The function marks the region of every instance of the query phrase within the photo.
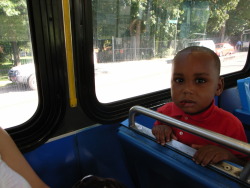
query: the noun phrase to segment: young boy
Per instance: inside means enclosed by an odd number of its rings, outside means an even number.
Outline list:
[[[214,97],[219,95],[223,92],[224,81],[222,77],[220,77],[220,58],[211,50],[204,47],[193,46],[184,49],[175,56],[172,67],[171,90],[172,102],[166,104],[157,110],[159,112],[187,123],[213,131],[242,141],[247,142],[247,139],[241,122],[234,116],[230,113],[219,108],[214,103]],[[227,160],[233,162],[243,165],[244,163],[242,159],[247,156],[236,151],[225,148],[213,142],[191,134],[176,128],[165,125],[158,121],[156,121],[152,131],[158,143],[164,145],[173,138],[198,150],[193,157],[193,160],[198,164],[205,166],[212,163],[217,163],[223,160]]]

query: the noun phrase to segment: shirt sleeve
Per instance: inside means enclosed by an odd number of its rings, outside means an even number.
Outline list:
[[[230,137],[241,141],[244,142],[248,143],[247,136],[246,136],[244,128],[240,120],[233,115],[230,116],[232,116],[230,122],[231,127],[229,127],[226,129],[226,133],[225,135]],[[249,160],[249,158],[244,154],[240,152],[233,150],[229,149],[233,154],[240,158],[244,158]]]
[[[226,135],[230,137],[244,142],[248,142],[245,132],[244,128],[240,120],[233,115],[232,114],[232,118],[229,123],[231,124],[231,127],[228,127],[226,130]]]
[[[31,188],[31,187],[27,181],[20,175],[9,167],[1,158],[1,155],[0,158],[0,187],[10,187],[27,188]]]

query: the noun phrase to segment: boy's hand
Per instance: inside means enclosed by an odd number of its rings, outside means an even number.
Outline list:
[[[237,161],[237,158],[229,151],[225,149],[218,146],[212,145],[205,145],[207,146],[197,145],[193,144],[192,147],[196,149],[197,149],[197,151],[193,157],[193,160],[198,164],[202,164],[200,165],[205,166],[209,164],[214,164],[219,162],[223,160],[232,161],[232,162]]]
[[[177,138],[174,134],[171,127],[170,127],[166,125],[157,125],[153,127],[152,130],[153,135],[156,137],[156,141],[162,145],[164,145],[172,139],[178,140],[177,139]]]

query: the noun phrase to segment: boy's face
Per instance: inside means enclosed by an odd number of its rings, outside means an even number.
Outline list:
[[[189,53],[179,56],[173,64],[172,70],[171,87],[171,93],[173,102],[186,113],[191,114],[195,114],[203,111],[208,108],[212,101],[216,95],[220,95],[223,90],[224,83],[222,78],[219,77],[219,72],[216,67],[215,63],[212,56],[204,52],[189,52]]]

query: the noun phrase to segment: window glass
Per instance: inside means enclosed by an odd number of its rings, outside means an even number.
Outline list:
[[[0,121],[0,127],[5,128],[12,127],[24,123],[33,115],[37,108],[38,103],[38,99],[35,70],[34,66],[30,36],[28,19],[26,1],[22,0],[5,0],[0,2],[0,21],[1,25],[0,30],[0,112],[1,116]]]
[[[245,64],[248,50],[250,34],[249,12],[250,7],[246,0],[216,1],[174,0],[170,1],[166,0],[92,0],[94,55],[96,94],[99,101],[103,103],[107,103],[153,92],[165,89],[170,87],[170,75],[173,57],[179,51],[188,46],[196,45],[208,47],[216,52],[220,57],[222,65],[221,74],[229,73],[241,70]]]

